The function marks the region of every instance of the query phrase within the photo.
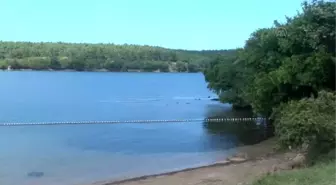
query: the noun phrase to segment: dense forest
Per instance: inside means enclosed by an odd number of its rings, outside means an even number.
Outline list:
[[[288,17],[284,24],[274,20],[274,27],[255,30],[248,39],[243,48],[236,49],[235,54],[221,56],[211,61],[204,72],[205,77],[208,82],[208,87],[220,96],[221,101],[233,104],[235,108],[252,108],[254,112],[271,118],[271,122],[275,128],[275,133],[284,146],[298,146],[305,143],[320,147],[325,144],[335,148],[335,65],[336,61],[335,54],[335,35],[336,6],[334,1],[314,1],[308,3],[304,2],[301,10],[295,17]]]
[[[211,59],[214,56],[225,53],[230,53],[232,50],[195,51],[179,50],[175,50],[158,47],[133,45],[95,44],[55,43],[42,43],[20,42],[0,42],[0,69],[7,69],[9,65],[13,69],[53,70],[62,70],[91,71],[103,70],[112,71],[141,71],[180,72],[198,72],[203,70],[205,66]]]

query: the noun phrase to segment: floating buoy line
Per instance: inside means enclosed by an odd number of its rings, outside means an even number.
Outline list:
[[[90,124],[88,125],[95,124],[117,124],[138,123],[144,124],[151,123],[180,123],[201,122],[242,122],[247,121],[245,122],[252,121],[264,121],[267,119],[265,118],[210,118],[206,119],[180,119],[160,120],[130,120],[122,121],[124,120],[100,121],[75,121],[55,122],[16,122],[10,123],[12,122],[4,123],[0,123],[0,126],[33,126],[44,125],[48,126],[55,125],[55,126],[60,125],[85,125]]]

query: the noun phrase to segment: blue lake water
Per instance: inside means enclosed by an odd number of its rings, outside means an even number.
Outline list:
[[[0,127],[0,185],[77,185],[93,183],[99,181],[120,179],[168,171],[207,164],[223,158],[232,152],[237,144],[252,142],[258,139],[259,133],[247,126],[212,125],[200,122],[168,124],[163,123],[153,124],[86,125],[75,125],[16,127]],[[250,112],[233,112],[229,104],[221,104],[208,98],[217,96],[206,88],[207,85],[202,74],[162,73],[126,73],[82,72],[0,72],[0,122],[31,122],[54,121],[126,120],[147,119],[185,119],[204,118],[216,116],[250,116]],[[43,172],[44,176],[37,178],[27,176],[27,172]]]

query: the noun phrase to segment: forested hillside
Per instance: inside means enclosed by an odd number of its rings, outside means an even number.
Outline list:
[[[150,71],[173,72],[197,72],[202,70],[212,57],[222,53],[230,52],[230,50],[226,51],[219,50],[217,51],[197,51],[175,50],[159,47],[132,45],[98,44],[85,44],[63,43],[42,43],[20,42],[0,42],[0,68],[5,69],[10,65],[12,69],[55,70],[64,70],[66,69],[80,71],[93,71],[97,70],[118,71]]]

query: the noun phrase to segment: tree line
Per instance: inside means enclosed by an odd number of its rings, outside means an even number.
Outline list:
[[[203,70],[212,57],[222,53],[230,52],[225,50],[211,51],[198,51],[176,50],[159,47],[134,45],[98,44],[72,43],[50,43],[46,42],[42,43],[24,42],[8,42],[2,41],[0,44],[0,69],[7,69],[9,65],[12,69],[55,70],[60,70],[93,71],[97,70],[118,71],[150,71],[173,72],[198,72]]]
[[[205,78],[208,83],[208,87],[219,95],[222,102],[232,103],[234,108],[252,108],[254,112],[271,118],[275,128],[275,133],[279,138],[281,144],[289,146],[297,146],[307,142],[312,145],[313,141],[318,144],[313,146],[322,146],[321,143],[327,144],[334,147],[335,143],[335,61],[335,22],[336,18],[335,13],[336,7],[334,1],[315,1],[302,3],[302,11],[292,17],[288,17],[284,23],[274,21],[274,27],[255,30],[243,47],[237,49],[229,55],[220,56],[210,62],[204,72]]]

